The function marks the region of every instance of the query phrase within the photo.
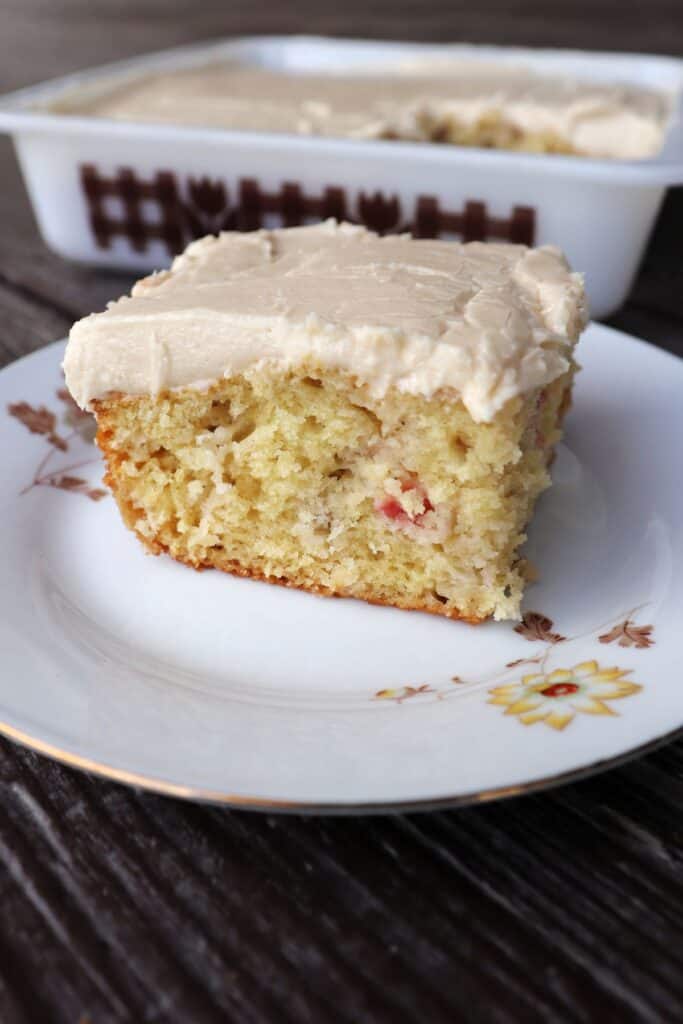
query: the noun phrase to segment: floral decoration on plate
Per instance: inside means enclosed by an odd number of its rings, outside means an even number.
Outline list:
[[[535,611],[528,611],[513,628],[514,632],[528,641],[546,645],[538,654],[509,661],[500,672],[488,675],[479,680],[466,680],[455,674],[449,681],[458,687],[458,694],[482,689],[490,699],[486,703],[505,707],[505,714],[517,717],[522,724],[530,725],[542,722],[560,732],[575,719],[577,713],[614,716],[618,713],[606,702],[634,695],[642,690],[642,686],[624,678],[633,670],[617,667],[602,667],[597,660],[584,661],[569,668],[559,667],[548,671],[548,662],[552,652],[559,645],[568,646],[573,642],[594,634],[605,627],[575,636],[566,636],[556,630],[552,618]],[[597,640],[604,645],[616,642],[619,646],[645,650],[655,644],[653,624],[639,625],[634,621],[637,608],[622,616],[605,632],[599,633]],[[410,699],[430,696],[440,700],[446,699],[455,692],[450,688],[437,688],[423,684],[380,690],[374,694],[373,699],[401,704]],[[495,682],[524,665],[538,666],[537,672],[491,686]]]
[[[517,716],[523,724],[530,725],[541,722],[557,730],[562,730],[572,721],[578,712],[596,715],[612,715],[616,713],[604,702],[629,696],[640,691],[642,686],[623,679],[630,671],[617,668],[603,668],[594,660],[577,664],[570,669],[557,669],[547,674],[539,673],[524,676],[521,680],[490,689],[490,704],[503,705],[506,709],[505,714]]]
[[[81,447],[93,445],[95,433],[95,423],[92,416],[78,407],[67,390],[63,387],[56,390],[56,396],[62,404],[60,410],[56,413],[44,405],[34,406],[26,401],[12,402],[7,407],[7,412],[30,432],[43,437],[49,447],[34,472],[32,480],[20,493],[26,493],[36,487],[49,487],[83,495],[93,501],[99,501],[108,494],[104,489],[90,486],[86,480],[75,474],[79,470],[98,461],[94,455],[56,468],[54,463],[58,453],[70,452],[74,444]],[[63,427],[67,427],[67,432],[63,432]]]

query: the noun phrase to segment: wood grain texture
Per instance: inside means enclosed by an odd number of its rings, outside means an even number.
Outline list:
[[[552,1022],[673,1022],[683,1018],[683,742],[675,743],[633,764],[544,795],[450,812],[366,819],[277,818],[196,806],[131,791],[69,770],[0,740],[0,1023],[8,1024],[115,1024],[150,1021],[186,1024],[422,1024]],[[681,0],[653,0],[648,4],[609,0],[506,0],[349,3],[205,3],[192,9],[176,0],[1,0],[0,88],[9,88],[107,59],[232,32],[308,31],[414,39],[456,39],[683,52]],[[67,264],[45,249],[36,232],[9,143],[0,140],[0,365],[66,333],[71,322],[129,288],[131,277]],[[610,322],[683,355],[683,191],[670,193],[630,300]]]

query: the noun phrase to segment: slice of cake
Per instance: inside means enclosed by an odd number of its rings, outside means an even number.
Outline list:
[[[195,568],[210,567],[325,594],[343,596],[474,621],[518,616],[525,569],[518,552],[536,497],[549,483],[548,466],[569,401],[574,369],[572,350],[586,319],[582,282],[556,249],[381,237],[353,225],[327,222],[318,226],[209,237],[193,243],[169,270],[139,281],[132,293],[73,326],[64,364],[68,386],[79,405],[94,410],[110,486],[125,522],[152,553],[164,552]]]

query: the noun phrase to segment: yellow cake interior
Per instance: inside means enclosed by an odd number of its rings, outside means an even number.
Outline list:
[[[511,399],[490,423],[476,423],[456,395],[444,392],[428,399],[391,390],[382,398],[373,398],[368,389],[341,372],[309,366],[288,372],[254,368],[204,389],[182,388],[153,396],[112,396],[92,403],[98,419],[98,442],[106,457],[109,483],[126,523],[153,553],[164,552],[197,568],[210,567],[334,595],[348,596],[475,621],[517,616],[524,582],[524,564],[518,553],[536,497],[549,483],[548,465],[568,402],[573,369],[542,389]]]
[[[575,155],[583,155],[570,141],[557,132],[525,130],[506,119],[503,113],[489,112],[471,123],[463,122],[452,116],[436,116],[428,114],[423,115],[420,126],[426,141],[455,145],[524,152]]]

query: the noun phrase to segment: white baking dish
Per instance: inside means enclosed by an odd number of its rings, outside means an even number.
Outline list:
[[[386,231],[411,229],[444,237],[491,238],[557,244],[566,251],[574,267],[585,272],[593,316],[606,316],[620,305],[628,291],[667,186],[683,183],[683,61],[662,57],[562,51],[366,42],[300,37],[260,37],[188,47],[112,65],[15,92],[0,98],[0,128],[11,133],[44,241],[66,257],[98,264],[144,270],[162,266],[193,237],[231,227],[246,228],[315,220],[335,214]],[[431,54],[523,64],[538,70],[595,80],[628,82],[662,89],[672,96],[672,114],[664,148],[656,158],[630,162],[508,152],[422,143],[344,140],[135,123],[53,114],[40,109],[72,89],[102,90],[115,78],[162,68],[196,65],[224,58],[290,70],[333,70],[385,63]]]

